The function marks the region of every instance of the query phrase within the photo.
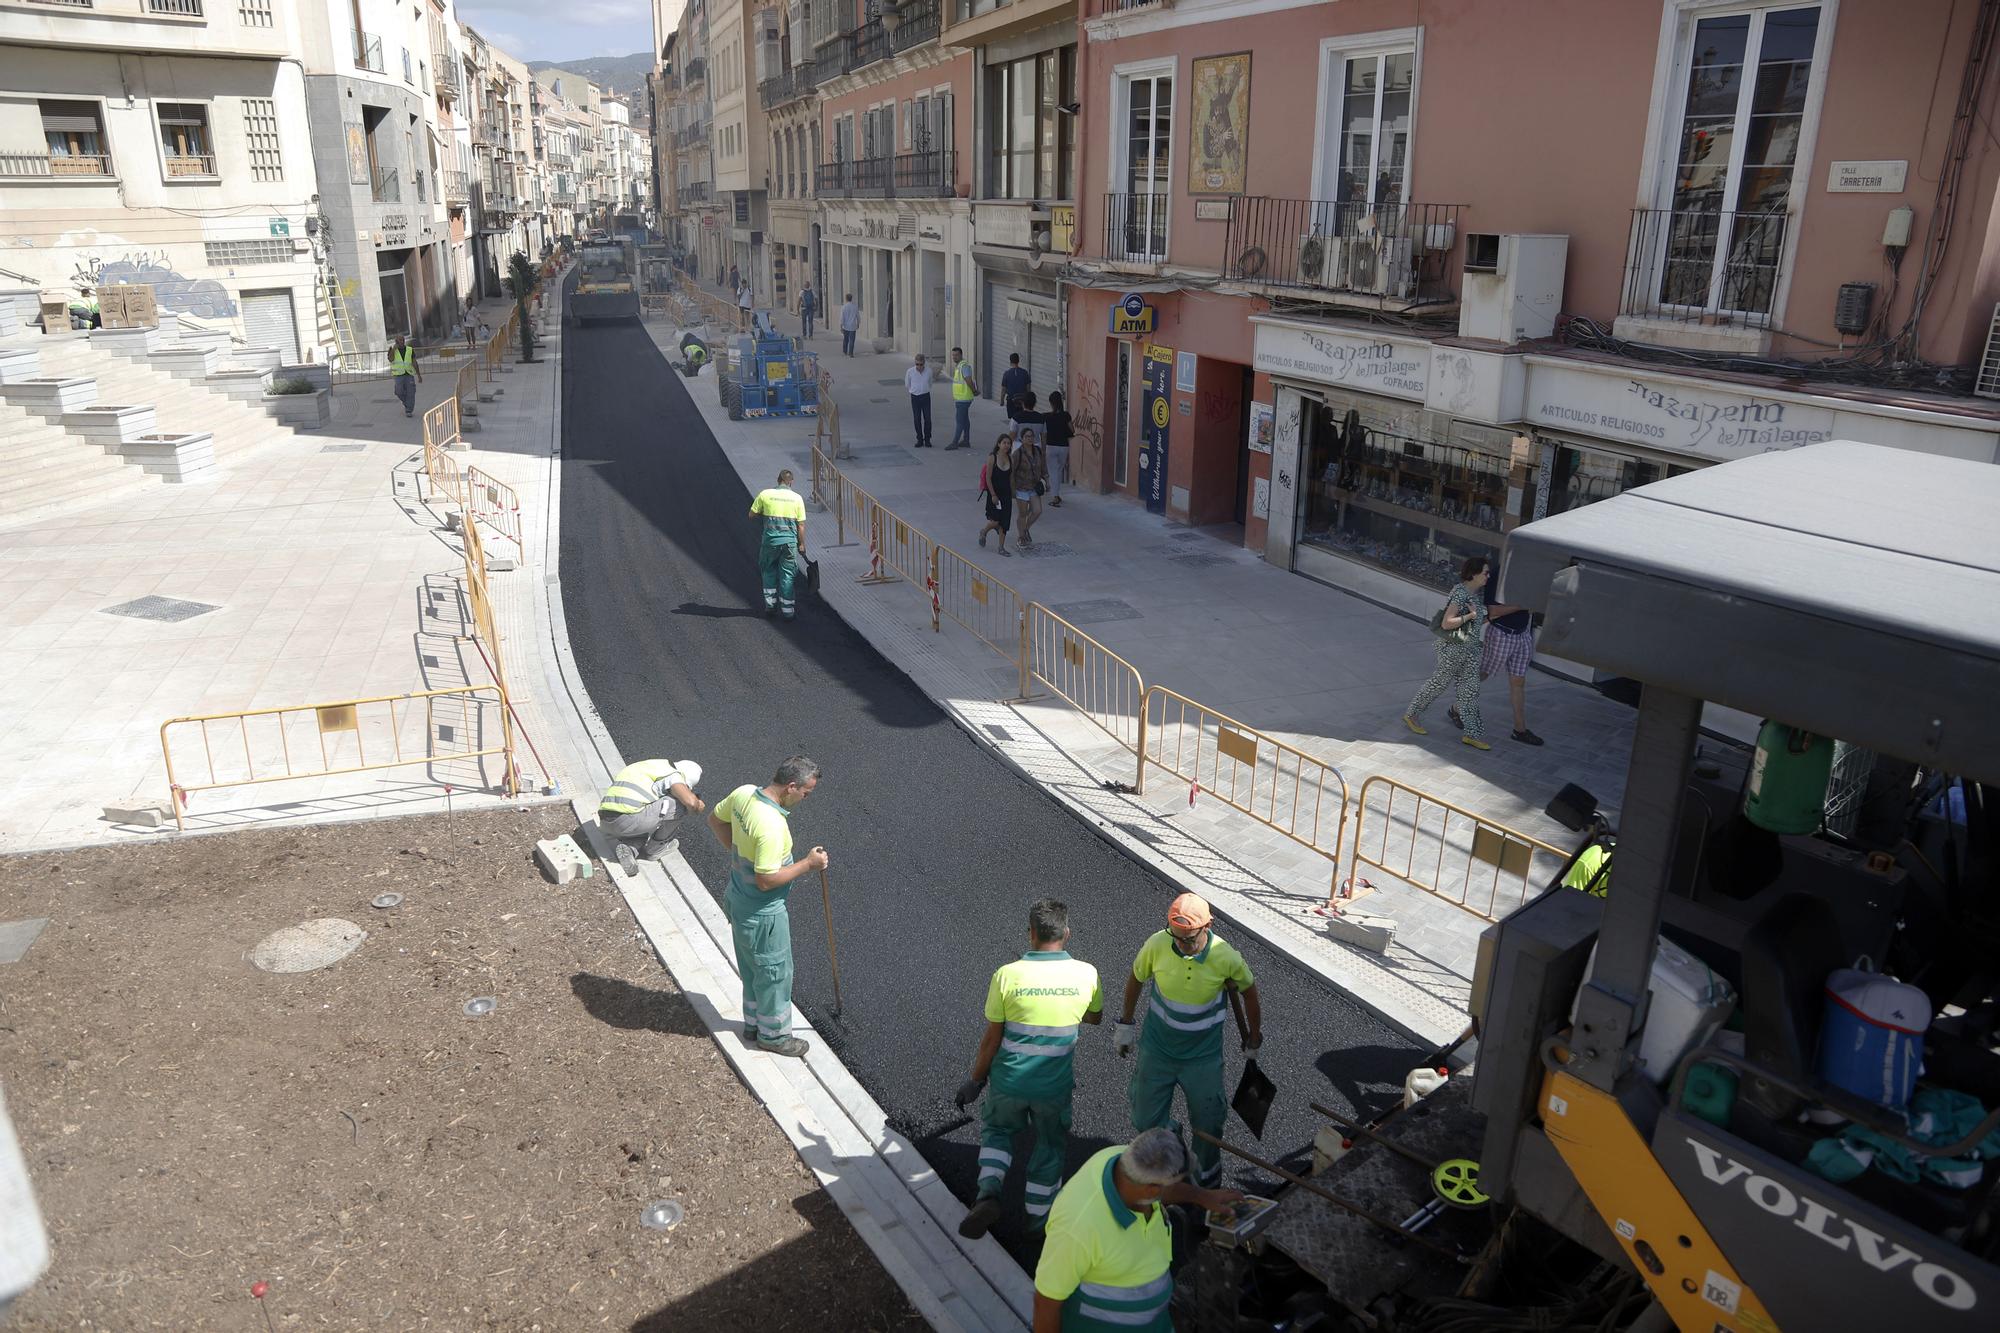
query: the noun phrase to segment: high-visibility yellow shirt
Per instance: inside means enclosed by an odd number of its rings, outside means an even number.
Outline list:
[[[753,502],[751,513],[764,517],[763,536],[766,541],[788,541],[796,543],[806,514],[803,498],[788,487],[779,486],[766,489],[758,494]]]
[[[1084,1014],[1102,1011],[1102,992],[1096,968],[1061,951],[1032,951],[994,971],[983,1010],[987,1021],[1003,1023],[1003,1037],[990,1073],[995,1089],[1026,1101],[1054,1101],[1067,1098],[1073,1088],[1073,1052]]]
[[[1255,984],[1254,977],[1240,953],[1211,929],[1201,952],[1187,957],[1176,951],[1171,933],[1159,930],[1143,944],[1134,961],[1132,973],[1136,980],[1151,983],[1151,998],[1140,1040],[1145,1049],[1179,1060],[1207,1058],[1221,1054],[1227,1005],[1225,983],[1233,981],[1240,991]]]
[[[1095,1153],[1058,1193],[1046,1225],[1046,1237],[1034,1278],[1038,1294],[1064,1303],[1062,1329],[1112,1333],[1170,1333],[1170,1318],[1172,1235],[1166,1208],[1155,1202],[1148,1216],[1140,1217],[1120,1198],[1115,1185],[1115,1164],[1126,1148],[1118,1145]]]
[[[1586,892],[1592,896],[1607,897],[1610,883],[1609,853],[1600,843],[1594,843],[1580,852],[1572,868],[1563,878],[1563,885]],[[1604,870],[1599,874],[1600,866]]]
[[[600,812],[615,814],[636,813],[669,796],[671,785],[685,782],[685,777],[670,760],[657,759],[636,762],[628,765],[615,774],[599,805]]]
[[[975,396],[971,383],[972,369],[969,361],[962,361],[954,368],[953,381],[953,396],[955,401],[971,401]]]
[[[776,871],[793,863],[793,844],[788,813],[753,783],[739,786],[713,808],[714,817],[730,825],[732,842],[731,890],[754,904],[781,904],[789,897],[789,886],[768,891],[758,889],[754,876]]]
[[[406,347],[400,351],[392,347],[390,353],[392,376],[414,375],[414,366],[415,352],[413,347]]]

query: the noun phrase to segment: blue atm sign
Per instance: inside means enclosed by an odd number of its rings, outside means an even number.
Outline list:
[[[1156,309],[1137,293],[1128,293],[1110,311],[1110,332],[1115,335],[1151,334],[1156,330]]]

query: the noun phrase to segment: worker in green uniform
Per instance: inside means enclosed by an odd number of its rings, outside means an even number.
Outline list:
[[[779,472],[776,486],[761,491],[752,502],[750,517],[760,522],[759,564],[766,615],[778,613],[787,621],[795,619],[794,583],[804,539],[806,516],[803,498],[791,488],[795,476],[789,468]]]
[[[636,876],[638,860],[657,860],[678,841],[673,832],[683,812],[704,813],[706,806],[693,791],[703,775],[700,765],[691,760],[673,761],[653,759],[628,764],[616,774],[600,800],[597,813],[601,830],[615,841],[615,854],[626,874]]]
[[[768,786],[745,784],[732,791],[706,816],[717,841],[731,853],[731,866],[723,906],[732,927],[734,947],[742,983],[744,1035],[760,1049],[796,1059],[806,1054],[808,1043],[791,1035],[792,956],[787,901],[792,884],[804,875],[828,867],[826,849],[815,845],[803,860],[793,860],[789,812],[816,789],[820,766],[805,756],[784,759]]]
[[[1036,1136],[1028,1163],[1024,1211],[1032,1228],[1043,1225],[1061,1182],[1072,1112],[1073,1054],[1081,1023],[1099,1024],[1104,1002],[1096,968],[1066,952],[1070,931],[1066,904],[1050,898],[1034,902],[1029,916],[1029,952],[996,970],[990,981],[984,1011],[988,1023],[968,1079],[954,1099],[961,1110],[984,1093],[976,1202],[959,1226],[959,1234],[972,1240],[984,1235],[1001,1213],[1000,1198],[1018,1135],[1029,1130]]]
[[[1157,1128],[1143,1131],[1128,1145],[1108,1147],[1093,1155],[1057,1195],[1034,1276],[1033,1333],[1171,1333],[1173,1232],[1166,1205],[1188,1204],[1212,1211],[1226,1208],[1245,1197],[1239,1191],[1197,1188],[1184,1181],[1185,1151],[1173,1132]]]
[[[1172,1117],[1173,1092],[1178,1085],[1184,1095],[1189,1122],[1195,1129],[1220,1138],[1228,1108],[1223,1088],[1223,1037],[1227,1003],[1225,988],[1240,991],[1246,1013],[1244,1049],[1253,1052],[1261,1046],[1261,1006],[1254,977],[1238,950],[1213,933],[1211,908],[1200,896],[1184,892],[1170,903],[1167,929],[1153,934],[1140,948],[1126,983],[1122,1015],[1114,1030],[1114,1047],[1123,1058],[1137,1045],[1140,1056],[1129,1085],[1133,1125],[1138,1131],[1162,1126],[1180,1132]],[[1220,1152],[1211,1142],[1196,1140],[1194,1183],[1209,1188],[1221,1183]],[[1151,983],[1149,1010],[1142,1034],[1135,1032],[1133,1018],[1141,988]]]
[[[1610,881],[1610,868],[1611,852],[1600,840],[1584,848],[1577,856],[1574,863],[1562,880],[1562,884],[1601,898],[1608,897]]]

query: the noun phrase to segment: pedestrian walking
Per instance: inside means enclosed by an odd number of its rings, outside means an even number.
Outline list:
[[[688,812],[703,813],[707,808],[694,791],[702,776],[702,768],[694,761],[654,759],[636,762],[620,769],[600,799],[597,813],[602,831],[616,842],[615,853],[626,874],[636,874],[638,859],[656,860],[679,841],[674,832],[681,814]]]
[[[726,277],[728,289],[733,293],[740,290],[741,284],[738,267],[733,261],[727,268]]]
[[[751,325],[752,292],[749,282],[743,282],[737,287],[736,300],[739,311],[739,330],[748,331]]]
[[[1062,507],[1061,484],[1067,477],[1070,443],[1073,437],[1073,423],[1060,391],[1051,392],[1048,412],[1037,410],[1037,395],[1030,390],[1023,396],[1022,404],[1013,414],[1017,427],[1032,425],[1042,427],[1040,455],[1048,504],[1053,507]]]
[[[815,320],[817,312],[817,295],[809,278],[803,282],[799,297],[799,310],[802,322],[802,338],[809,340],[813,337]]]
[[[1253,1052],[1261,1047],[1261,1007],[1255,979],[1240,953],[1213,932],[1210,905],[1198,895],[1184,892],[1169,905],[1167,928],[1152,935],[1140,948],[1126,983],[1121,1019],[1114,1029],[1114,1047],[1123,1058],[1137,1045],[1139,1057],[1128,1087],[1134,1130],[1168,1127],[1178,1138],[1179,1126],[1172,1118],[1174,1090],[1181,1089],[1191,1127],[1218,1138],[1222,1135],[1227,1108],[1223,1087],[1223,1058],[1226,987],[1240,992],[1245,1012],[1244,1050]],[[1195,1184],[1209,1188],[1221,1183],[1220,1153],[1213,1143],[1198,1139],[1193,1146]],[[1149,1011],[1142,1032],[1134,1030],[1134,1011],[1142,989],[1150,985]]]
[[[1023,405],[1023,400],[1029,391],[1031,380],[1029,372],[1021,366],[1019,353],[1010,353],[1009,358],[1009,367],[1001,374],[1000,387],[1003,407],[1011,421],[1015,418],[1015,410]]]
[[[953,367],[952,388],[955,414],[954,433],[948,449],[971,448],[970,413],[971,403],[977,395],[977,387],[969,361],[965,360],[962,347],[952,347],[951,352]]]
[[[1013,512],[1012,453],[1013,438],[1004,432],[998,437],[981,469],[980,496],[984,503],[986,522],[979,533],[978,542],[983,549],[989,532],[997,532],[999,537],[998,554],[1011,558],[1012,553],[1007,549],[1006,540]]]
[[[780,471],[775,485],[760,492],[753,501],[749,515],[760,522],[759,568],[766,615],[779,614],[788,622],[795,618],[794,586],[804,539],[806,515],[803,498],[791,487],[795,476],[789,468]]]
[[[462,331],[468,351],[474,348],[478,324],[478,317],[475,303],[468,299],[462,321]]]
[[[987,1024],[968,1078],[954,1098],[960,1109],[980,1099],[981,1136],[975,1203],[957,1228],[969,1240],[983,1236],[1002,1213],[1000,1200],[1018,1136],[1032,1131],[1035,1139],[1027,1165],[1024,1210],[1031,1230],[1042,1228],[1061,1184],[1072,1114],[1073,1054],[1081,1024],[1101,1023],[1103,1002],[1097,969],[1067,952],[1071,932],[1066,904],[1054,899],[1041,899],[1029,911],[1028,952],[993,972],[983,1009]]]
[[[1517,742],[1531,746],[1541,746],[1545,741],[1527,727],[1525,715],[1525,681],[1533,660],[1534,648],[1532,614],[1527,608],[1496,602],[1497,580],[1489,577],[1482,591],[1486,619],[1477,677],[1482,682],[1497,671],[1504,673],[1507,681],[1513,726],[1511,736]],[[1453,722],[1462,726],[1461,715],[1455,704],[1450,710]]]
[[[1012,473],[1016,505],[1016,528],[1017,544],[1022,547],[1033,546],[1032,527],[1040,513],[1041,497],[1045,490],[1044,469],[1035,431],[1032,427],[1022,427],[1015,438]]]
[[[1458,581],[1449,592],[1445,606],[1432,617],[1431,625],[1436,641],[1436,666],[1408,705],[1402,718],[1409,730],[1418,735],[1429,734],[1418,720],[1425,709],[1449,688],[1456,691],[1455,719],[1462,731],[1462,743],[1483,751],[1492,748],[1483,739],[1483,721],[1479,704],[1479,666],[1482,654],[1485,606],[1481,593],[1491,573],[1487,558],[1473,555],[1461,564]]]
[[[844,355],[853,356],[859,324],[859,308],[850,292],[846,297],[840,312],[840,326],[842,333],[842,349]]]
[[[1205,1211],[1224,1210],[1244,1197],[1240,1191],[1199,1188],[1185,1181],[1186,1152],[1174,1134],[1164,1129],[1147,1129],[1127,1144],[1102,1149],[1087,1160],[1056,1197],[1034,1276],[1033,1333],[1171,1333],[1173,1237],[1168,1207],[1187,1204]]]
[[[794,1058],[804,1057],[810,1044],[791,1035],[792,955],[787,902],[791,886],[804,875],[826,869],[830,861],[824,847],[814,846],[804,859],[794,861],[790,812],[817,788],[820,768],[811,758],[795,755],[784,760],[764,788],[747,783],[733,790],[707,817],[712,833],[732,858],[723,906],[732,927],[734,950],[742,983],[744,1038],[763,1051]]]
[[[920,352],[915,355],[913,365],[906,370],[905,385],[910,398],[915,436],[914,448],[932,448],[932,382],[924,354]]]
[[[401,401],[407,418],[414,415],[416,400],[416,386],[423,378],[416,360],[415,348],[409,346],[404,335],[399,333],[395,338],[389,355],[392,383],[396,397]]]

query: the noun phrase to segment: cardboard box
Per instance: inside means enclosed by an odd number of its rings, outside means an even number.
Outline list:
[[[158,313],[154,289],[151,285],[133,284],[119,284],[97,290],[103,328],[154,328],[158,326]]]

